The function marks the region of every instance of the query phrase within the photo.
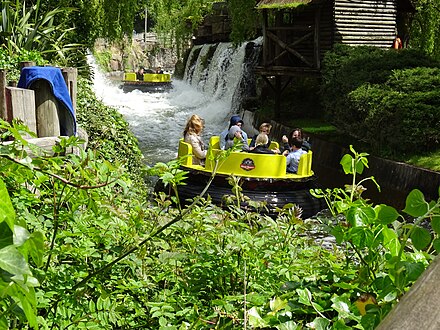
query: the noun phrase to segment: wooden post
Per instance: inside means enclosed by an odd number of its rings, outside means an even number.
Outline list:
[[[25,67],[31,67],[36,65],[35,62],[31,61],[23,61],[21,62],[20,63],[20,70],[24,68]]]
[[[74,111],[76,111],[77,88],[77,68],[63,68],[61,71],[67,87],[72,103]]]
[[[44,80],[40,79],[34,82],[31,87],[35,92],[36,117],[37,119],[37,131],[38,137],[60,136],[60,126],[58,113],[57,108],[58,102],[52,93],[51,88],[48,82]]]
[[[281,119],[281,96],[282,92],[281,83],[281,77],[277,75],[276,77],[275,75],[275,117],[277,120]]]
[[[35,107],[35,96],[33,90],[19,88],[13,87],[6,87],[5,93],[6,97],[6,120],[11,123],[13,119],[19,119],[28,127],[31,132],[37,133],[37,129]],[[30,134],[23,134],[23,138],[30,138]]]
[[[6,80],[6,70],[2,69],[0,69],[0,118],[7,120],[6,107],[6,100],[5,89],[7,85]]]
[[[266,67],[268,62],[269,50],[269,40],[267,36],[268,22],[268,16],[267,9],[264,9],[263,12],[263,58],[263,66]]]

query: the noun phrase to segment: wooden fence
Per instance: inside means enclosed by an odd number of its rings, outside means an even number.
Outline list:
[[[49,83],[42,79],[36,80],[32,85],[32,89],[25,89],[7,85],[5,70],[0,70],[0,117],[5,120],[11,123],[14,119],[22,121],[28,127],[30,131],[36,134],[37,138],[32,137],[29,133],[22,136],[31,143],[35,144],[50,153],[52,150],[52,146],[59,142],[61,133],[60,128],[63,117],[59,115],[59,104],[53,93],[52,89]],[[74,111],[76,110],[77,83],[77,68],[63,68],[61,70],[72,104]],[[77,135],[87,141],[87,133],[83,130],[79,129]],[[22,62],[22,68],[34,66],[34,62]],[[73,149],[67,152],[77,152],[77,148]],[[83,146],[85,149],[87,142],[85,142]],[[2,142],[3,144],[12,143],[10,142]]]

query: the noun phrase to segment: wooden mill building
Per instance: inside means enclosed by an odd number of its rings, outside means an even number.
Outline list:
[[[394,40],[398,35],[404,42],[408,35],[404,29],[415,10],[410,0],[260,0],[255,7],[261,12],[263,19],[263,44],[262,61],[256,69],[256,73],[262,76],[275,92],[276,98],[275,110],[279,113],[282,92],[294,76],[319,76],[322,59],[326,51],[331,50],[335,42],[354,46],[363,45],[374,46],[384,48],[391,48]]]

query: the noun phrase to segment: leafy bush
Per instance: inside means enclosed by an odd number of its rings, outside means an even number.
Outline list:
[[[439,147],[438,127],[439,117],[436,86],[438,86],[439,76],[438,63],[428,57],[413,50],[383,50],[373,47],[359,47],[337,46],[334,52],[327,53],[323,65],[323,86],[321,90],[323,103],[329,120],[340,130],[351,136],[367,142],[372,150],[383,154],[411,152],[415,147],[419,150],[431,150]]]
[[[104,105],[102,101],[98,100],[93,92],[90,81],[80,78],[78,82],[77,109],[77,118],[78,122],[87,132],[89,140],[89,147],[93,150],[98,150],[104,159],[111,161],[117,161],[125,165],[129,173],[137,180],[141,178],[143,169],[145,166],[142,162],[143,156],[139,148],[137,139],[130,130],[128,124],[120,113],[115,109]]]
[[[419,191],[413,191],[408,198],[405,212],[416,219],[415,224],[405,224],[397,211],[385,205],[374,206],[361,198],[362,186],[355,178],[368,164],[365,154],[345,155],[341,161],[344,171],[353,175],[353,185],[346,188],[314,192],[327,201],[334,217],[320,217],[313,220],[301,220],[287,209],[275,220],[257,213],[246,212],[231,204],[227,210],[221,210],[206,200],[196,198],[190,206],[181,210],[170,208],[171,202],[163,193],[151,204],[137,194],[123,167],[103,159],[92,149],[62,156],[65,148],[80,142],[73,136],[55,147],[56,156],[28,158],[23,146],[27,143],[20,136],[21,127],[0,121],[3,136],[15,135],[15,143],[0,147],[0,238],[0,287],[3,295],[0,300],[0,326],[18,328],[132,329],[136,327],[147,329],[171,329],[242,328],[248,325],[254,328],[348,328],[373,329],[427,266],[435,249],[440,250],[438,216],[440,201],[427,203]],[[338,241],[329,249],[324,248],[315,236],[329,231]],[[357,305],[359,293],[370,295],[367,308]],[[432,219],[434,229],[431,233],[419,225],[425,219]],[[163,177],[169,180],[173,173],[165,173]]]
[[[419,152],[434,150],[440,147],[440,69],[434,68],[418,68],[412,69],[395,71],[384,85],[362,85],[347,96],[353,113],[357,110],[352,127],[355,132],[362,132],[362,138],[370,142],[372,149],[382,154],[390,154],[394,151],[410,153],[415,150]]]
[[[7,82],[9,83],[13,81],[18,82],[20,75],[20,63],[28,61],[35,62],[36,65],[43,65],[47,63],[39,52],[35,51],[29,51],[22,49],[18,51],[11,54],[6,50],[0,48],[0,68],[6,70],[7,78]]]

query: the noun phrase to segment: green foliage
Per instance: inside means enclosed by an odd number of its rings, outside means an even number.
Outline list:
[[[436,86],[439,78],[438,63],[420,53],[410,50],[395,51],[366,47],[357,47],[337,46],[334,52],[329,52],[324,59],[322,98],[329,120],[340,130],[351,136],[367,143],[370,149],[381,155],[400,154],[417,149],[423,151],[437,149],[439,140],[437,123],[439,122]]]
[[[257,36],[257,32],[260,27],[259,15],[255,8],[255,0],[227,0],[229,14],[231,18],[231,26],[232,30],[230,36],[231,40],[236,44],[239,44],[247,40],[253,39]]]
[[[361,181],[375,179],[371,177],[355,182],[356,174],[361,174],[368,163],[366,158],[367,154],[358,154],[351,148],[354,157],[346,154],[341,161],[345,173],[353,175],[353,184],[346,187],[345,191],[338,188],[331,190],[323,191],[318,189],[313,192],[317,197],[325,198],[329,203],[333,214],[338,216],[338,222],[329,226],[331,233],[335,236],[338,243],[351,248],[347,250],[347,257],[358,262],[354,283],[357,292],[363,292],[376,298],[372,304],[376,305],[366,313],[359,308],[362,318],[358,321],[367,329],[373,329],[407,289],[421,274],[432,259],[432,253],[439,238],[437,229],[431,232],[422,226],[422,222],[427,219],[436,220],[440,210],[440,197],[437,202],[427,203],[420,191],[414,190],[408,195],[404,212],[410,217],[414,218],[414,222],[409,222],[393,208],[382,204],[374,206],[361,198],[362,190]],[[434,228],[435,222],[431,222]]]
[[[72,29],[54,24],[54,18],[61,13],[70,11],[70,8],[62,8],[57,7],[51,10],[43,11],[40,0],[36,0],[35,4],[18,1],[14,2],[10,1],[2,2],[2,14],[0,23],[0,42],[10,55],[25,50],[29,51],[33,50],[43,53],[49,54],[53,60],[66,61],[66,56],[69,51],[75,51],[79,45],[78,43],[66,43],[66,35]]]
[[[148,2],[148,11],[153,17],[155,24],[154,30],[166,45],[175,47],[179,58],[183,52],[187,47],[188,42],[191,38],[194,32],[202,21],[204,16],[210,12],[211,12],[212,0],[200,0],[172,1],[152,0]]]
[[[361,183],[369,178],[357,182],[356,177],[369,165],[365,153],[345,155],[341,161],[345,173],[353,175],[353,184],[343,193],[335,210],[336,217],[302,220],[286,209],[276,220],[254,213],[241,211],[238,205],[231,204],[227,210],[222,210],[202,198],[196,198],[189,207],[177,211],[169,207],[171,203],[163,193],[150,203],[132,182],[124,168],[118,162],[105,160],[93,148],[62,156],[67,147],[81,143],[73,136],[54,147],[55,157],[47,157],[21,137],[20,132],[27,129],[21,125],[1,122],[3,137],[15,136],[14,142],[0,148],[0,196],[3,202],[0,210],[0,268],[13,276],[0,277],[0,287],[17,288],[5,291],[0,301],[0,323],[4,328],[13,327],[97,329],[121,328],[170,329],[242,328],[247,325],[256,328],[299,329],[312,325],[318,328],[373,328],[428,265],[434,247],[438,247],[440,228],[440,201],[427,203],[420,192],[415,189],[408,197],[404,212],[415,219],[414,223],[405,222],[396,210],[386,205],[373,206],[361,197]],[[160,165],[162,178],[169,184],[175,186],[184,182],[185,172],[178,170],[178,161]],[[376,303],[371,303],[366,314],[356,307],[357,293],[368,293],[376,297]],[[323,248],[315,235],[328,229],[339,243],[330,249]],[[420,224],[426,219],[431,219],[433,232],[426,231]],[[227,150],[215,158],[216,164],[227,159]],[[36,156],[29,158],[24,147],[31,148]]]
[[[94,150],[99,150],[102,157],[112,162],[117,161],[127,168],[128,172],[132,174],[137,182],[142,175],[144,166],[142,162],[143,157],[138,145],[137,141],[123,117],[116,109],[105,106],[101,101],[96,99],[88,80],[80,78],[78,81],[77,121],[87,131],[89,140],[88,143],[90,148]]]
[[[416,4],[416,12],[413,18],[410,29],[410,46],[420,50],[438,59],[440,58],[440,22],[438,12],[439,14],[440,9],[438,1],[434,0],[419,0],[415,2]]]
[[[42,58],[40,53],[36,51],[29,51],[22,49],[18,51],[11,54],[5,49],[0,49],[0,68],[6,70],[7,79],[7,83],[18,82],[20,75],[20,63],[28,61],[35,62],[36,65],[44,65],[48,63]]]
[[[112,58],[112,53],[109,51],[101,51],[103,52],[94,51],[94,57],[97,63],[102,71],[106,72],[110,71],[110,62]]]

